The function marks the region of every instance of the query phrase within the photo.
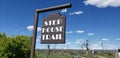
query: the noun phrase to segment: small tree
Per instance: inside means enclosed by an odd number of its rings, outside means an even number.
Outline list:
[[[2,37],[1,35],[0,44],[0,57],[3,58],[29,58],[30,54],[31,41],[31,37],[30,36],[18,35],[15,37],[6,37],[8,36],[4,37],[6,36]]]

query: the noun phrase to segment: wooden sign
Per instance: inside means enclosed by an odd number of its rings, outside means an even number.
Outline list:
[[[49,16],[47,17],[42,21],[42,25],[41,38],[41,43],[44,44],[54,44],[65,43],[65,36],[66,22],[66,17],[58,13],[54,13],[54,14],[47,15]]]

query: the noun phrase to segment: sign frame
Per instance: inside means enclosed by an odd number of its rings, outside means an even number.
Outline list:
[[[69,4],[65,4],[51,7],[47,8],[40,9],[36,9],[35,14],[34,23],[34,27],[32,39],[32,44],[30,54],[30,58],[34,58],[35,54],[36,41],[37,31],[38,23],[39,13],[51,11],[65,8],[70,8],[72,6],[71,3],[67,3]]]

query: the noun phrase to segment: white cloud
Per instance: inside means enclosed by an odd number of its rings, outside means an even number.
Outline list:
[[[68,14],[70,15],[78,15],[83,13],[83,11],[76,11],[74,12]]]
[[[41,38],[37,39],[36,38],[36,42],[38,42],[39,44],[40,39]]]
[[[40,43],[41,36],[37,36],[36,41],[38,43]]]
[[[94,33],[88,33],[88,35],[94,35]]]
[[[67,12],[67,9],[65,8],[66,9],[62,9],[61,12],[63,13]]]
[[[38,27],[37,30],[38,32],[41,31],[41,27]]]
[[[116,46],[117,45],[112,44],[105,44],[104,47],[104,49],[108,49],[111,50],[119,48]]]
[[[34,27],[33,25],[29,25],[31,26],[27,26],[27,30],[29,31],[33,31]],[[37,30],[38,32],[41,31],[41,27],[38,27]]]
[[[105,38],[101,39],[104,41],[108,41],[110,39]]]
[[[99,50],[103,49],[101,45],[101,42],[99,41],[95,42],[97,43],[92,43],[90,46],[90,48],[94,50],[95,49],[101,49]]]
[[[69,31],[65,33],[70,34],[71,34],[75,32],[78,33],[84,33],[84,30],[78,30],[76,31]]]
[[[98,49],[111,50],[119,48],[115,45],[111,44],[106,44],[102,47],[104,48],[102,48],[101,44],[93,44],[91,47],[91,49]]]
[[[42,36],[37,36],[38,39],[42,38],[40,37]]]
[[[66,42],[66,44],[71,44],[71,42]]]
[[[84,30],[78,30],[75,32],[80,33],[84,33]]]
[[[107,50],[105,49],[110,50],[116,49],[119,48],[115,45],[110,43],[104,43],[103,46],[103,48],[100,41],[99,41],[95,43],[94,43],[89,47],[92,49],[102,49]]]
[[[102,49],[102,46],[99,44],[93,44],[91,47],[91,49]]]
[[[77,39],[75,43],[78,44],[83,43],[84,40],[82,39]]]
[[[31,26],[27,26],[28,31],[32,31],[33,29],[33,25],[29,25]]]
[[[118,40],[120,40],[120,38],[115,39]]]
[[[79,41],[74,42],[77,44],[78,44],[82,43]]]
[[[91,5],[101,8],[110,7],[108,6],[113,7],[120,7],[120,0],[85,0],[84,3],[86,5]]]
[[[70,34],[74,32],[72,31],[69,31],[65,33]]]

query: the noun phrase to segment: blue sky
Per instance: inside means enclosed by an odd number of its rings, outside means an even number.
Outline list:
[[[42,49],[46,49],[46,45],[48,44],[40,44],[41,27],[41,23],[44,18],[48,15],[52,13],[59,12],[67,17],[66,26],[66,43],[64,44],[57,44],[56,43],[56,48],[62,49],[60,48],[68,49],[66,48],[75,49],[81,49],[81,45],[84,44],[87,39],[90,38],[90,49],[101,49],[101,43],[103,43],[104,49],[116,49],[120,48],[120,25],[119,27],[120,23],[120,0],[57,0],[53,1],[49,0],[0,0],[0,32],[4,32],[8,35],[16,35],[20,34],[25,35],[32,35],[33,26],[34,22],[34,18],[35,10],[58,5],[69,3],[73,4],[71,8],[58,10],[42,13],[40,14],[39,19],[38,34],[36,42],[36,48]],[[51,44],[51,48],[53,48],[55,45],[55,44]]]

